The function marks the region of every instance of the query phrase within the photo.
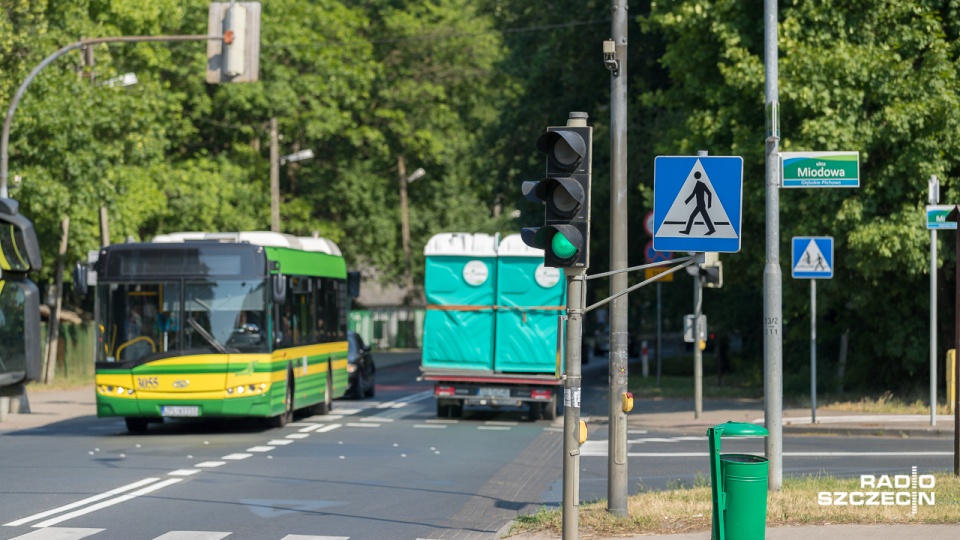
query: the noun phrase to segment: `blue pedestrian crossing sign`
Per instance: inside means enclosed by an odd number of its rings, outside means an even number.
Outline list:
[[[717,157],[697,156],[659,156],[655,158],[654,185],[653,248],[658,251],[721,252],[736,252],[740,250],[743,162],[742,157],[732,156]]]
[[[832,237],[792,237],[792,277],[798,279],[829,279],[833,277],[834,245]]]

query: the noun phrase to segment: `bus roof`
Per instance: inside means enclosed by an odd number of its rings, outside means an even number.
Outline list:
[[[342,253],[337,245],[331,240],[320,237],[300,237],[276,232],[262,231],[243,231],[239,232],[178,232],[159,235],[151,240],[155,243],[180,243],[188,241],[214,241],[224,243],[248,243],[254,245],[266,247],[279,247],[311,252],[317,252],[335,256],[342,257]]]

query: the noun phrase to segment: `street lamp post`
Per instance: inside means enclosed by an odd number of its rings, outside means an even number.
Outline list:
[[[279,170],[280,166],[284,164],[313,158],[315,153],[310,149],[302,150],[292,154],[281,157],[279,155],[279,143],[278,122],[276,117],[272,117],[269,122],[270,130],[270,187],[271,209],[271,232],[280,232],[280,211]]]
[[[408,300],[413,292],[412,268],[410,248],[410,237],[407,192],[407,184],[411,183],[416,180],[423,177],[426,173],[423,168],[418,168],[408,176],[406,173],[406,165],[404,155],[398,156],[398,175],[400,187],[401,223],[402,243],[402,247],[404,259],[405,279],[405,294]]]

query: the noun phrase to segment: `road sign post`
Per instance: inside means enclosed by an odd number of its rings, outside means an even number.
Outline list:
[[[829,279],[833,277],[834,266],[833,237],[793,237],[792,242],[792,274],[794,278],[803,278],[810,279],[811,316],[811,419],[812,423],[816,423],[816,396],[817,392],[816,359],[816,279]]]

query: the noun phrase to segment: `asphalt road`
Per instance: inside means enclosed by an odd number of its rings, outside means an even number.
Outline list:
[[[520,412],[470,411],[463,420],[437,420],[431,384],[416,382],[418,364],[410,359],[385,357],[378,367],[377,399],[336,402],[332,415],[303,418],[281,429],[267,429],[257,422],[172,422],[151,428],[146,434],[128,434],[122,421],[84,417],[46,427],[4,434],[0,440],[0,539],[37,540],[218,540],[278,540],[491,538],[520,511],[534,511],[540,504],[540,495],[559,472],[560,430],[547,421],[531,422]]]
[[[463,420],[437,419],[431,383],[419,382],[417,355],[379,355],[376,399],[336,401],[332,415],[301,418],[282,429],[269,429],[254,421],[203,423],[183,421],[151,426],[147,434],[128,434],[122,421],[84,416],[43,427],[0,433],[0,540],[200,540],[465,539],[490,539],[517,514],[560,504],[562,491],[561,420],[531,422],[523,410],[468,409]],[[950,468],[952,437],[924,438],[813,436],[785,436],[784,475],[829,473],[844,476],[867,474],[909,474],[912,465],[921,473]],[[630,492],[687,486],[705,481],[709,468],[704,434],[634,428],[629,432],[628,468]],[[581,501],[607,497],[606,359],[594,357],[584,371],[584,416],[590,419],[590,438],[581,450]],[[724,440],[723,452],[763,453],[762,440]]]

